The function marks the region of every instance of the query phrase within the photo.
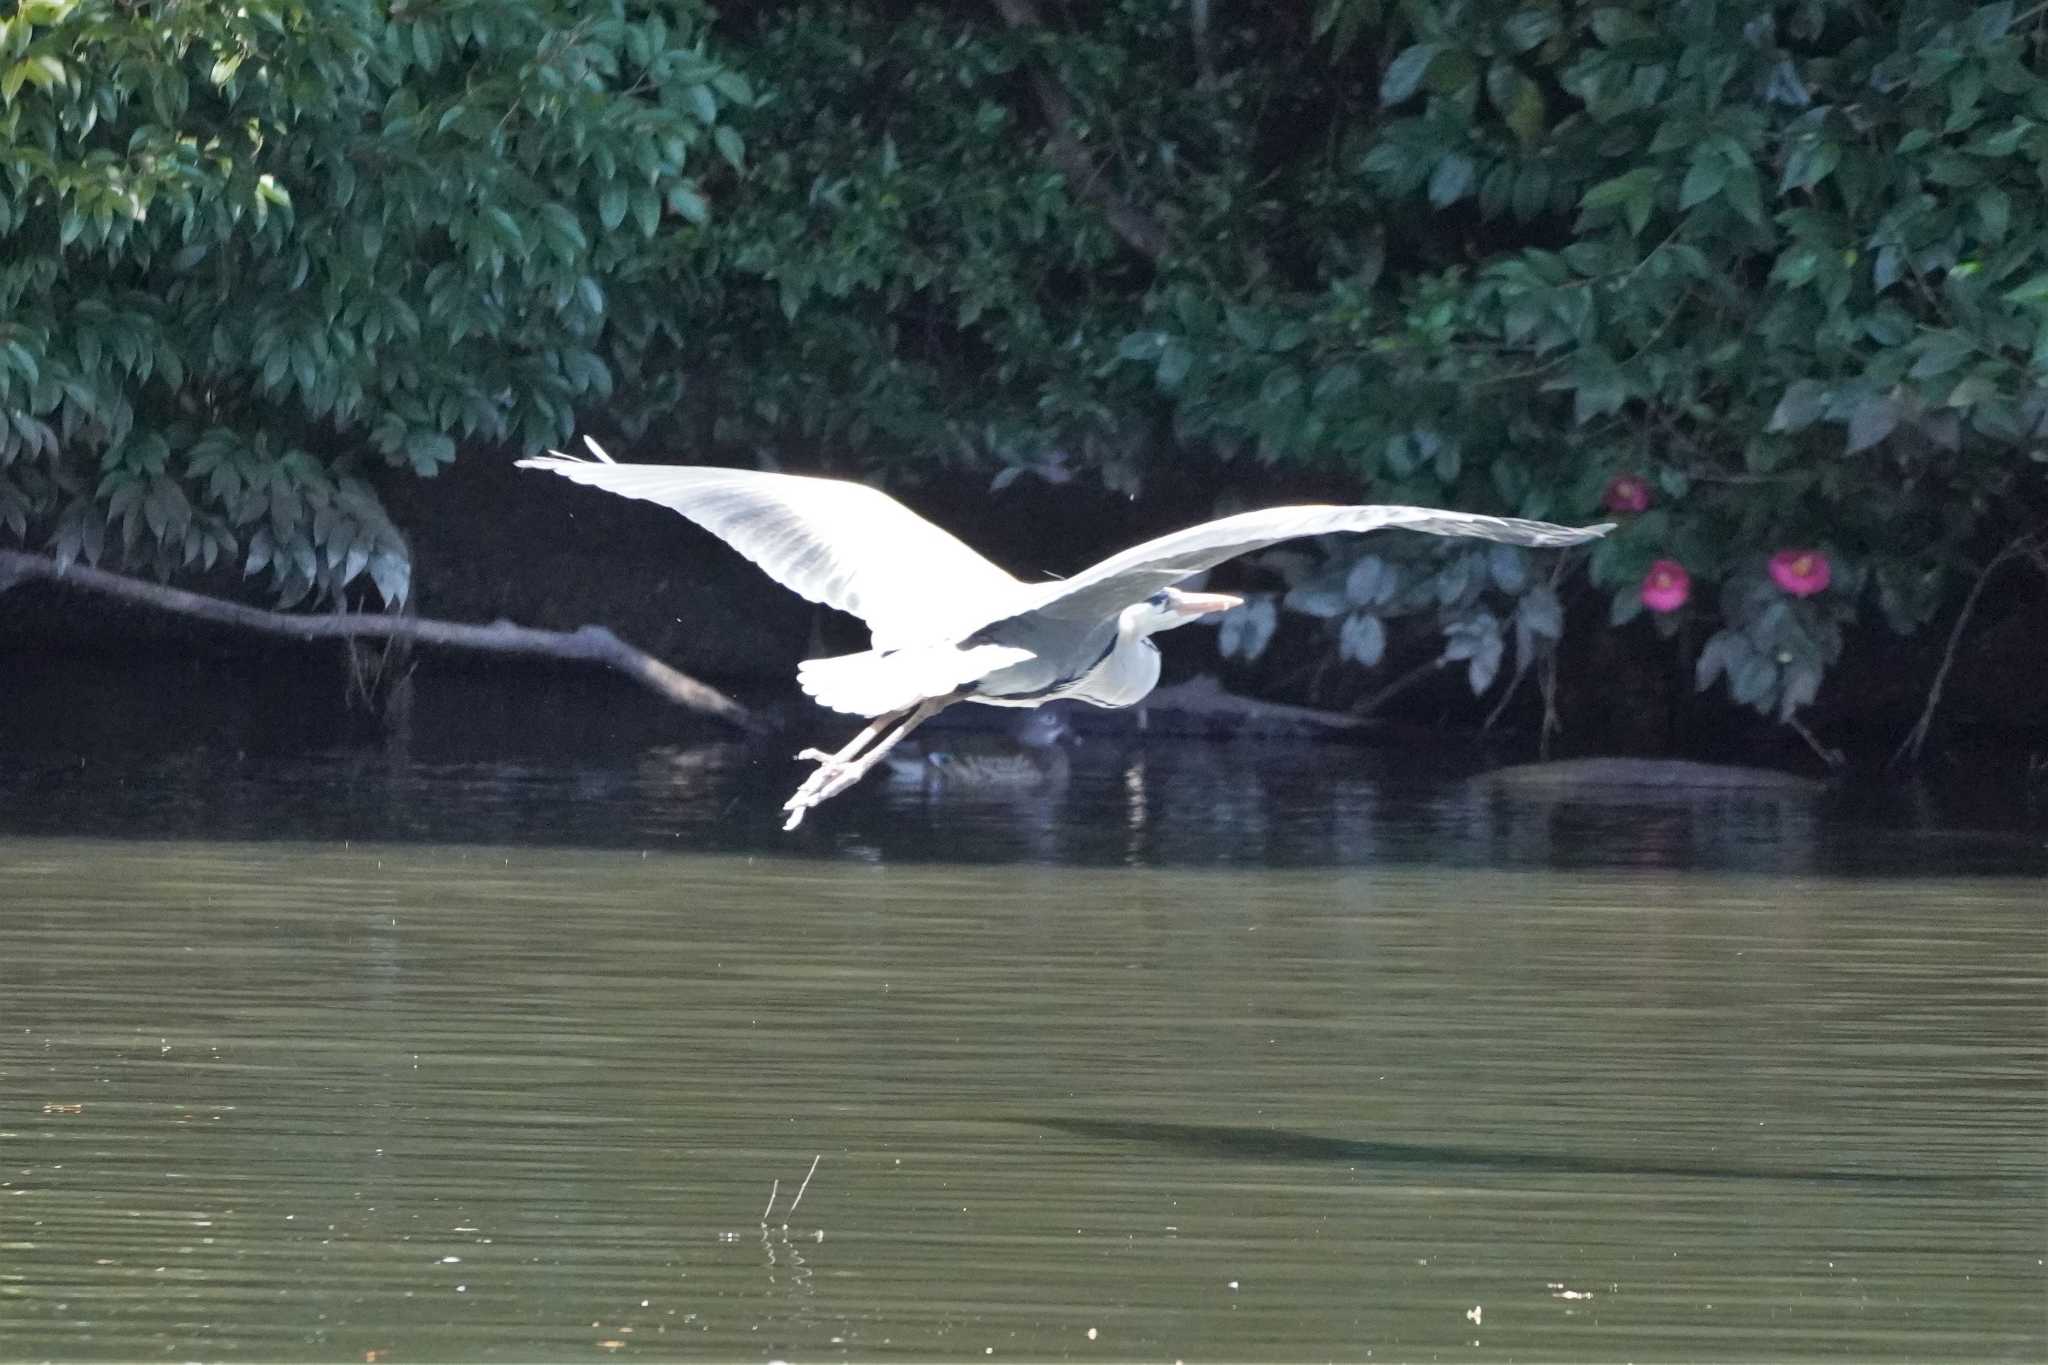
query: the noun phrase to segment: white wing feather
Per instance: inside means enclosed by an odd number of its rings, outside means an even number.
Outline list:
[[[931,698],[941,697],[1000,670],[1033,658],[1030,649],[994,644],[967,646],[944,643],[807,660],[798,665],[797,676],[802,690],[825,708],[873,717],[901,710]]]
[[[1019,613],[1037,611],[1063,619],[1101,620],[1178,582],[1239,555],[1294,538],[1337,532],[1364,532],[1398,527],[1442,536],[1469,537],[1527,546],[1552,547],[1577,544],[1603,536],[1614,524],[1575,529],[1544,522],[1394,505],[1310,505],[1266,509],[1234,515],[1141,543],[1067,579],[1030,588],[1030,598]]]
[[[611,463],[599,450],[600,463],[557,454],[518,460],[521,467],[551,470],[579,483],[669,507],[726,542],[780,583],[804,597],[854,614],[868,623],[877,648],[952,639],[995,616],[1011,615],[1026,593],[1025,586],[955,538],[880,491],[856,482],[721,468]]]

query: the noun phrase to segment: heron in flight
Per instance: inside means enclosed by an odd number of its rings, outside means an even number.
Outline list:
[[[553,453],[516,462],[523,467],[551,470],[579,483],[669,507],[721,539],[799,596],[861,617],[872,633],[869,650],[800,663],[797,676],[803,691],[827,708],[869,718],[871,723],[836,753],[807,748],[797,757],[819,765],[786,803],[785,831],[796,828],[809,810],[856,783],[925,720],[958,701],[1025,708],[1068,697],[1109,708],[1132,706],[1153,690],[1161,673],[1155,634],[1241,604],[1240,597],[1179,590],[1174,585],[1238,555],[1301,536],[1395,528],[1529,546],[1560,547],[1592,540],[1613,524],[1576,529],[1535,521],[1404,506],[1289,506],[1239,513],[1145,542],[1065,579],[1030,584],[1015,579],[957,539],[875,488],[851,481],[722,468],[617,463],[586,437],[594,461]]]

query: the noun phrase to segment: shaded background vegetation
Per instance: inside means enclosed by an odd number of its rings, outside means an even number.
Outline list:
[[[1092,529],[1128,494],[1165,521],[1290,495],[1425,503],[1622,527],[1592,554],[1568,559],[1378,540],[1291,547],[1245,573],[1255,598],[1217,638],[1250,682],[1359,705],[1386,691],[1388,661],[1450,666],[1489,712],[1521,681],[1598,692],[1615,657],[1672,658],[1713,695],[1793,723],[1828,689],[1896,687],[1879,647],[1843,673],[1844,641],[1950,628],[1967,602],[2038,603],[2047,584],[2048,6],[1428,3],[754,4],[288,0],[237,7],[32,0],[0,24],[0,526],[48,553],[173,576],[260,576],[285,602],[401,607],[414,589],[410,479],[596,434],[640,455],[858,474],[954,507],[1083,508]]]

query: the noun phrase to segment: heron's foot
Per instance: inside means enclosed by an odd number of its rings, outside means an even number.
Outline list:
[[[855,784],[870,768],[865,762],[835,762],[823,763],[784,804],[785,811],[817,805]]]
[[[794,830],[808,810],[857,783],[909,732],[953,699],[949,697],[923,701],[910,708],[879,717],[842,749],[832,754],[809,748],[798,755],[799,760],[815,762],[819,765],[782,807],[790,815],[783,829]]]
[[[789,815],[783,827],[785,832],[797,828],[808,810],[826,798],[821,793],[820,775],[825,771],[821,768],[819,773],[814,773],[781,807]]]
[[[783,830],[792,830],[800,824],[806,812],[859,781],[873,765],[861,760],[847,760],[815,750],[806,750],[799,758],[817,762],[819,766],[783,805],[782,809],[790,813]]]

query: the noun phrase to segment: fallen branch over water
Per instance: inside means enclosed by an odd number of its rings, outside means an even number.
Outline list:
[[[397,615],[348,613],[299,614],[274,611],[149,582],[79,563],[63,566],[44,556],[0,549],[0,593],[27,581],[45,581],[94,592],[150,608],[229,626],[304,640],[325,639],[392,638],[457,649],[603,664],[621,672],[672,703],[745,729],[759,728],[756,719],[736,701],[625,642],[603,626],[586,625],[570,632],[520,626],[503,620],[482,626]]]

